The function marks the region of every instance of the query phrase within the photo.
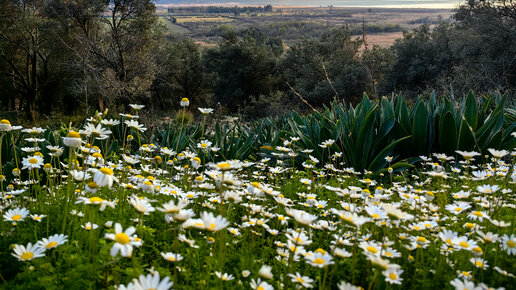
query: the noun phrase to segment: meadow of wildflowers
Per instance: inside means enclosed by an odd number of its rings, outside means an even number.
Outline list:
[[[95,114],[79,127],[62,128],[59,136],[40,128],[21,128],[6,120],[0,120],[0,154],[12,156],[0,165],[0,288],[11,289],[261,289],[387,289],[512,289],[516,285],[515,184],[515,151],[490,148],[485,152],[457,151],[452,154],[436,153],[411,159],[410,166],[393,166],[394,156],[381,156],[386,167],[379,171],[358,170],[347,165],[333,139],[322,140],[311,149],[297,144],[303,140],[294,135],[275,146],[267,146],[265,155],[257,154],[247,160],[227,160],[220,155],[219,143],[210,130],[206,129],[206,118],[214,111],[208,108],[199,108],[203,118],[201,135],[187,147],[178,138],[174,148],[167,148],[145,137],[146,127],[139,122],[138,114],[144,106],[132,105],[133,115],[126,114],[115,120],[106,118],[105,114]],[[21,138],[31,145],[11,150]],[[181,102],[183,118],[189,102],[184,98]],[[181,121],[179,136],[188,132]],[[318,158],[311,154],[316,149],[322,152]]]

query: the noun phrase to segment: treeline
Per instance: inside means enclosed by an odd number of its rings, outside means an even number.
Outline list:
[[[356,103],[365,92],[374,97],[400,92],[409,97],[433,90],[440,94],[460,96],[472,89],[479,93],[498,91],[514,93],[516,85],[516,3],[500,1],[470,1],[456,10],[453,21],[441,22],[432,29],[426,25],[407,33],[390,48],[373,46],[352,35],[356,32],[348,27],[327,28],[317,37],[303,37],[286,46],[282,37],[252,28],[237,32],[227,27],[220,30],[221,39],[217,46],[204,48],[189,39],[175,39],[157,21],[154,4],[149,0],[82,0],[12,1],[0,0],[0,102],[2,115],[11,114],[15,117],[34,119],[58,112],[81,115],[92,109],[121,111],[131,103],[146,104],[150,117],[169,115],[179,107],[178,100],[184,97],[189,98],[193,106],[211,106],[222,112],[241,113],[250,117],[258,117],[280,113],[286,110],[323,106],[335,99]]]
[[[261,23],[252,24],[252,28],[264,33],[269,37],[276,38],[280,38],[288,45],[304,38],[320,38],[335,26],[319,22],[307,21],[290,20],[284,21]],[[355,25],[350,25],[346,27],[351,35],[362,35],[364,31],[367,33],[381,33],[400,32],[405,30],[400,24],[385,24],[373,23],[375,24]],[[223,33],[232,28],[226,24],[220,25],[207,29],[203,29],[204,25],[197,22],[191,22],[186,25],[195,32],[189,35],[198,38],[213,38],[222,37]],[[243,36],[249,28],[234,28],[238,36]]]
[[[202,6],[182,7],[178,7],[168,8],[168,13],[179,14],[218,14],[225,13],[238,15],[244,13],[264,13],[273,11],[273,7],[270,5],[263,6],[235,6],[231,7],[223,6]]]

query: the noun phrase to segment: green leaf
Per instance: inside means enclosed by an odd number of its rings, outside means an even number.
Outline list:
[[[420,154],[427,154],[426,149],[427,145],[426,143],[427,139],[428,117],[428,112],[424,102],[423,101],[419,101],[416,106],[413,122],[412,131],[412,144],[416,151],[415,153],[419,155]]]
[[[457,147],[458,139],[457,134],[457,130],[455,126],[455,121],[453,115],[449,112],[447,112],[439,125],[439,140],[440,152],[450,154],[454,154]]]

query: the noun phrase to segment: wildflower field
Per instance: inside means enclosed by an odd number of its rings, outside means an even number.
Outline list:
[[[516,110],[501,96],[478,98],[471,94],[463,100],[453,101],[432,96],[408,105],[401,96],[373,101],[366,98],[355,107],[340,104],[303,116],[294,113],[274,119],[264,119],[248,125],[212,123],[213,109],[191,108],[187,99],[181,100],[182,112],[180,122],[149,132],[137,117],[145,111],[144,106],[132,105],[133,113],[114,116],[99,112],[80,124],[65,124],[60,128],[23,128],[5,119],[0,120],[0,289],[303,289],[512,289],[516,285],[515,184]],[[187,110],[200,116],[195,124],[184,124],[184,117]]]

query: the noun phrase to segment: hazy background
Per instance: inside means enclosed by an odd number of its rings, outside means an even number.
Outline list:
[[[160,0],[155,2],[159,5],[180,4],[208,4],[237,5],[265,5],[269,4],[275,6],[327,6],[332,5],[336,7],[404,7],[417,8],[415,7],[424,8],[455,8],[459,3],[465,1],[436,0],[432,1],[422,0],[384,0],[368,1],[344,0],[322,1],[298,0],[277,0],[257,1],[253,0],[247,1],[229,1],[217,0],[199,1],[177,0]]]

